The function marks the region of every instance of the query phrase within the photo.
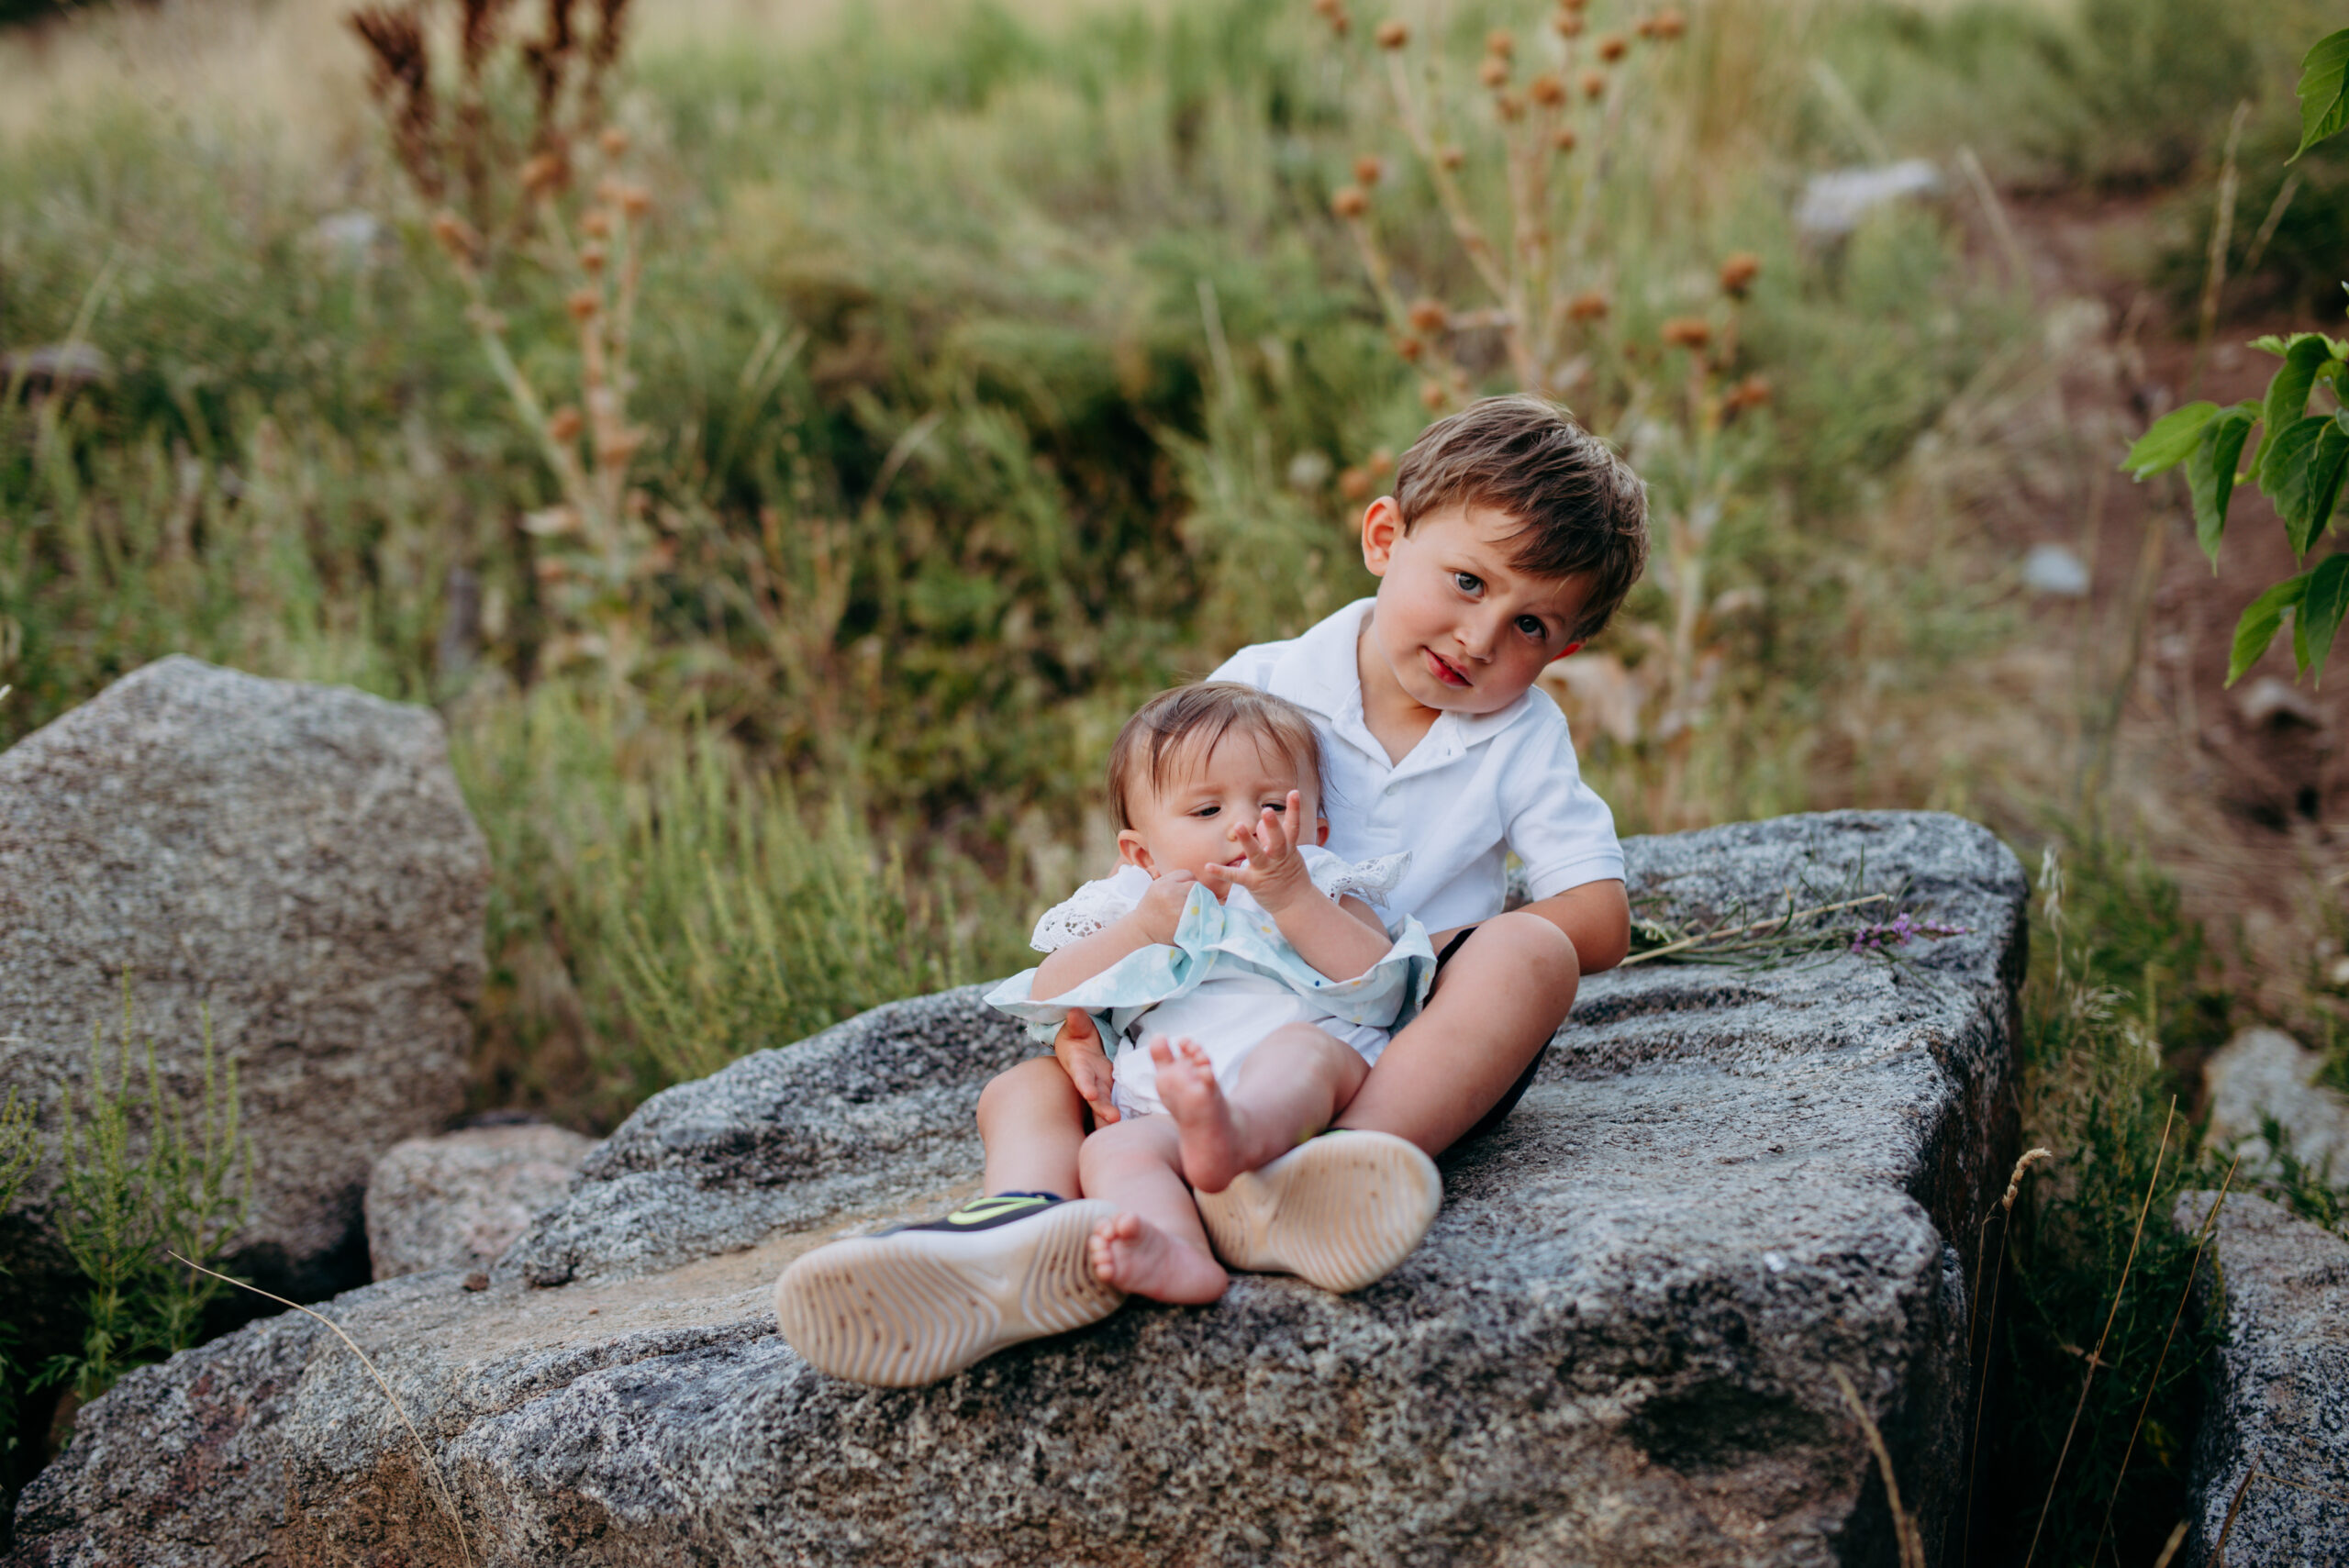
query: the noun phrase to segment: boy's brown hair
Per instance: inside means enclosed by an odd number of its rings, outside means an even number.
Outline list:
[[[1399,461],[1395,495],[1407,535],[1418,520],[1445,507],[1475,506],[1501,511],[1520,521],[1511,564],[1519,570],[1543,578],[1587,577],[1590,590],[1571,637],[1579,641],[1603,629],[1642,573],[1648,551],[1645,486],[1615,450],[1576,424],[1566,409],[1534,395],[1486,397],[1428,427]]]
[[[1152,792],[1162,790],[1177,758],[1195,742],[1209,752],[1227,733],[1237,728],[1285,756],[1312,785],[1316,803],[1321,796],[1322,759],[1318,738],[1308,716],[1292,703],[1251,686],[1231,682],[1202,682],[1169,690],[1151,698],[1124,724],[1111,747],[1108,768],[1108,793],[1119,829],[1133,828],[1128,796],[1136,784],[1146,782]]]

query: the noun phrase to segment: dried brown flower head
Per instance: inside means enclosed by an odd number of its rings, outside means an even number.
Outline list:
[[[1597,70],[1587,70],[1581,74],[1580,84],[1586,98],[1594,101],[1603,97],[1607,90],[1608,80],[1604,72]]]
[[[1744,300],[1762,268],[1761,258],[1750,251],[1737,251],[1726,258],[1720,267],[1719,280],[1722,291],[1733,299]]]
[[[573,319],[584,322],[594,318],[601,311],[601,300],[599,291],[593,287],[582,287],[572,292],[566,298],[566,308]]]
[[[1579,14],[1570,11],[1561,11],[1553,17],[1552,27],[1562,38],[1572,39],[1580,36],[1585,29],[1585,20]]]
[[[1366,211],[1370,203],[1367,193],[1358,186],[1350,184],[1340,188],[1331,197],[1331,210],[1340,218],[1351,220],[1360,218]]]
[[[1596,290],[1588,290],[1575,295],[1568,304],[1567,314],[1571,321],[1585,322],[1604,318],[1609,312],[1610,306],[1605,293]]]
[[[1555,72],[1543,72],[1531,80],[1528,86],[1529,93],[1533,102],[1546,107],[1555,107],[1564,103],[1568,95],[1564,82]]]
[[[1679,39],[1687,31],[1687,19],[1684,13],[1676,7],[1670,7],[1657,15],[1654,20],[1654,36],[1660,40],[1668,41]]]
[[[607,253],[605,245],[596,242],[591,242],[582,247],[579,255],[581,266],[591,275],[600,273],[607,264]]]
[[[1555,129],[1552,138],[1553,146],[1560,154],[1573,151],[1578,144],[1578,137],[1574,128],[1562,126]]]
[[[1347,501],[1358,503],[1370,497],[1373,486],[1371,476],[1364,468],[1349,466],[1338,475],[1338,487],[1341,496]]]
[[[1449,311],[1439,300],[1423,296],[1412,302],[1408,310],[1408,319],[1414,329],[1421,333],[1431,334],[1445,330],[1449,324]]]
[[[1497,89],[1505,85],[1508,80],[1510,72],[1509,62],[1505,59],[1488,55],[1481,62],[1478,72],[1479,81],[1488,89]]]
[[[1610,63],[1620,61],[1629,50],[1629,41],[1621,34],[1608,34],[1599,39],[1597,43],[1597,51],[1602,61]]]
[[[1526,109],[1526,103],[1522,95],[1514,92],[1505,91],[1495,95],[1495,106],[1497,114],[1505,122],[1515,122],[1522,117]]]
[[[436,239],[451,258],[462,264],[470,264],[479,253],[483,243],[481,235],[453,211],[442,209],[431,219],[431,228]]]
[[[1438,161],[1446,170],[1456,170],[1462,167],[1465,160],[1464,150],[1457,146],[1447,145],[1441,148],[1438,152]]]
[[[1415,335],[1407,333],[1398,336],[1396,339],[1395,346],[1399,357],[1408,362],[1416,362],[1423,357],[1426,347],[1422,339]]]
[[[1312,0],[1311,7],[1316,14],[1327,17],[1336,15],[1341,9],[1340,0]]]
[[[1766,377],[1758,373],[1745,377],[1733,387],[1724,399],[1724,411],[1732,414],[1747,408],[1766,406],[1771,400],[1771,386]]]
[[[556,152],[541,151],[526,160],[520,171],[520,179],[526,192],[535,195],[544,191],[558,189],[566,183],[569,172],[564,160]]]
[[[625,154],[630,144],[629,135],[625,129],[616,127],[608,127],[602,131],[598,139],[600,147],[606,155],[616,158]]]
[[[576,439],[584,428],[584,417],[575,406],[566,405],[555,410],[547,421],[546,432],[550,439],[557,443],[567,443]]]
[[[1655,34],[1655,22],[1653,17],[1642,17],[1634,26],[1634,31],[1641,39],[1653,39]]]
[[[1365,187],[1375,185],[1379,183],[1384,172],[1382,161],[1375,155],[1364,154],[1357,157],[1353,164],[1353,171],[1356,182]]]
[[[1373,450],[1366,462],[1367,472],[1374,480],[1381,479],[1394,471],[1396,461],[1391,450],[1383,447]]]
[[[610,235],[612,225],[609,214],[601,208],[595,208],[588,211],[581,219],[582,232],[592,238],[601,239]]]
[[[1375,41],[1382,50],[1396,50],[1404,48],[1409,39],[1409,29],[1407,24],[1398,19],[1389,19],[1380,24],[1375,35]]]
[[[1685,348],[1694,350],[1701,350],[1709,345],[1711,338],[1711,329],[1705,318],[1694,317],[1679,317],[1667,319],[1663,325],[1660,336],[1667,346]]]
[[[1486,42],[1486,53],[1506,60],[1513,56],[1515,42],[1513,36],[1507,28],[1497,28],[1488,33]]]
[[[1335,37],[1341,39],[1349,34],[1351,27],[1351,16],[1341,9],[1338,9],[1329,18],[1330,25]]]
[[[1442,383],[1429,379],[1421,384],[1419,395],[1422,406],[1431,412],[1441,411],[1451,401],[1451,394]]]
[[[630,183],[623,186],[621,193],[621,206],[629,217],[642,217],[651,206],[651,192],[641,184]]]
[[[1559,0],[1560,7],[1564,11],[1569,13],[1579,13],[1586,8],[1588,0]]]

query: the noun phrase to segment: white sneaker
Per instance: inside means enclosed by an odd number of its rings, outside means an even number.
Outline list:
[[[1346,1129],[1320,1135],[1233,1182],[1219,1194],[1194,1193],[1198,1211],[1218,1256],[1229,1268],[1293,1273],[1326,1290],[1341,1293],[1361,1289],[1389,1273],[1417,1247],[1441,1208],[1442,1182],[1433,1161],[1407,1140],[1379,1132]]]
[[[1019,1193],[978,1199],[940,1220],[831,1242],[796,1260],[779,1277],[774,1291],[779,1330],[789,1345],[818,1369],[843,1379],[884,1386],[911,1386],[944,1378],[1011,1344],[1085,1326],[1110,1315],[1125,1296],[1095,1277],[1086,1245],[1094,1229],[1118,1212],[1110,1203]]]

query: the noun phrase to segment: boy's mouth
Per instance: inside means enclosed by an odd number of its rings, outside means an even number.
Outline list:
[[[1447,686],[1464,689],[1472,684],[1465,674],[1431,650],[1422,650],[1431,673],[1442,684]]]

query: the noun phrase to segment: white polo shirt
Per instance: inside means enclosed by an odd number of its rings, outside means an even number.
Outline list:
[[[1408,850],[1412,858],[1401,884],[1384,902],[1390,916],[1415,915],[1431,933],[1472,924],[1500,913],[1506,897],[1506,855],[1513,850],[1525,868],[1531,897],[1538,900],[1587,883],[1625,877],[1624,861],[1609,806],[1583,782],[1563,713],[1537,686],[1497,712],[1473,716],[1444,712],[1401,762],[1393,762],[1364,723],[1356,649],[1361,628],[1375,601],[1365,597],[1338,611],[1295,639],[1244,647],[1209,678],[1244,684],[1292,701],[1313,717],[1323,748],[1329,850],[1353,862]]]

